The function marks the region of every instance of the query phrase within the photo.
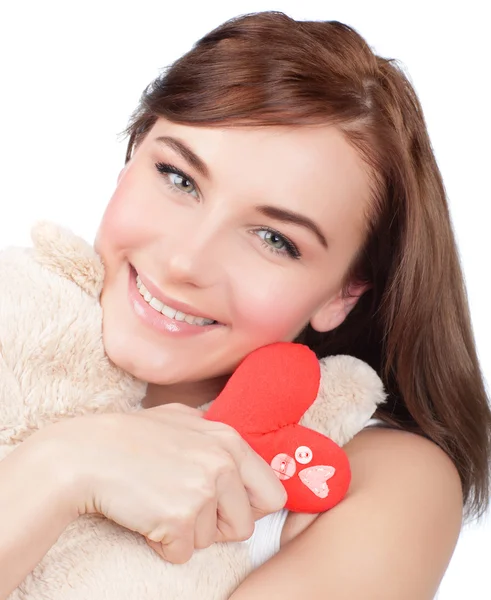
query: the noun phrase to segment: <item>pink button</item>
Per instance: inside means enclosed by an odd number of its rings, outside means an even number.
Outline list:
[[[311,462],[313,457],[313,453],[311,449],[309,447],[305,446],[302,446],[298,447],[295,453],[295,460],[301,464],[307,464]]]
[[[296,467],[295,460],[289,455],[284,453],[280,453],[273,458],[271,462],[271,466],[280,480],[286,480],[292,477],[296,472]]]

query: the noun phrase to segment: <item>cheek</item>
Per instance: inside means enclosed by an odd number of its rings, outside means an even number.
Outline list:
[[[154,222],[151,218],[147,220],[148,210],[144,202],[140,202],[140,198],[147,196],[126,183],[127,179],[123,178],[111,198],[107,206],[98,231],[95,245],[97,250],[105,260],[109,260],[114,253],[121,252],[128,248],[137,247],[148,237],[147,224]]]
[[[236,300],[237,320],[242,330],[263,338],[275,340],[284,340],[293,338],[309,319],[313,311],[315,291],[308,289],[303,281],[299,281],[298,277],[287,276],[284,272],[272,277],[269,270],[266,277],[259,277],[256,272],[249,277],[247,273],[242,273],[242,277],[236,280],[234,288]]]

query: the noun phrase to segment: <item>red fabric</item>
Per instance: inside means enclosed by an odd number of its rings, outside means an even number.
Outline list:
[[[348,490],[351,476],[348,459],[343,450],[328,437],[301,426],[298,422],[317,397],[320,381],[320,370],[319,363],[314,353],[304,345],[285,342],[280,342],[257,349],[245,358],[230,378],[222,392],[212,405],[204,418],[229,424],[236,429],[257,453],[273,466],[288,493],[287,509],[297,512],[318,513],[330,509],[342,499]]]

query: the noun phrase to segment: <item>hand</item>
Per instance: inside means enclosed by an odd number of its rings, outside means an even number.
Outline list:
[[[287,500],[285,490],[268,464],[251,449],[235,430],[228,426],[203,419],[200,411],[183,406],[172,404],[128,414],[89,415],[63,421],[42,430],[38,435],[49,435],[56,445],[63,468],[73,474],[79,514],[99,513],[127,528],[144,535],[153,549],[169,562],[180,563],[188,561],[195,548],[204,548],[217,541],[236,541],[247,539],[253,532],[254,520],[282,508]]]

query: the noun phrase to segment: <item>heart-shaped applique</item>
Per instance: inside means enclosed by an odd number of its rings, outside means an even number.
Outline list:
[[[327,498],[329,493],[329,489],[326,482],[335,474],[335,468],[331,466],[321,465],[318,465],[306,468],[299,472],[298,475],[303,484],[309,488],[318,498]]]

